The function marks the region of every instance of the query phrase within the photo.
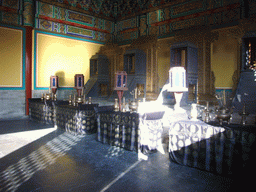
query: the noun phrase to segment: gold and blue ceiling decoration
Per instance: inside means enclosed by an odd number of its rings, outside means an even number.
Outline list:
[[[43,2],[53,2],[61,4],[65,4],[67,6],[72,7],[77,9],[81,9],[88,12],[96,14],[99,16],[102,16],[111,19],[118,20],[122,20],[122,18],[134,16],[141,13],[146,11],[151,8],[162,6],[168,3],[172,2],[172,4],[175,4],[175,0],[50,0],[40,0]],[[181,2],[185,2],[190,0],[184,0]]]
[[[36,3],[35,24],[35,28],[60,33],[64,34],[73,35],[77,36],[96,41],[102,42],[111,41],[113,30],[114,25],[112,21],[107,20],[99,18],[67,9],[43,2],[37,1]]]
[[[79,12],[84,11],[86,13],[98,16],[104,17],[112,20],[116,15],[115,10],[117,3],[112,0],[40,0],[43,2],[54,4],[55,4],[58,6],[60,6],[61,5],[66,7],[67,8],[75,9],[79,11]]]
[[[101,42],[114,41],[115,43],[124,44],[129,43],[133,40],[141,36],[152,35],[156,35],[161,38],[173,36],[176,31],[191,28],[199,28],[203,26],[214,27],[231,25],[241,19],[246,11],[248,16],[256,16],[256,3],[252,0],[248,0],[248,9],[244,11],[245,6],[241,4],[241,0],[36,0],[0,0],[0,22],[3,22],[18,25],[26,25],[26,22],[35,28],[65,34],[73,35]],[[36,2],[35,13],[32,19],[31,13],[25,14],[26,2],[30,6],[32,2]]]
[[[22,16],[23,12],[23,2],[22,4],[20,0],[0,0],[0,23],[1,21],[5,23],[18,25],[22,25],[23,20]]]

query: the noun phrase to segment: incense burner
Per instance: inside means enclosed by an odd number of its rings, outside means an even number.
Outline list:
[[[219,121],[222,126],[222,123],[225,121],[227,121],[228,125],[230,122],[230,120],[232,113],[228,108],[224,107],[220,107],[217,111],[217,118]]]

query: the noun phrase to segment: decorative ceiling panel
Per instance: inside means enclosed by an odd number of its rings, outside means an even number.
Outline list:
[[[43,1],[47,1],[48,3],[53,2],[74,8],[79,9],[90,12],[90,13],[100,15],[104,17],[108,17],[114,19],[118,19],[126,17],[129,17],[129,15],[132,15],[147,11],[148,9],[172,2],[183,2],[188,0],[50,0],[52,1],[46,0],[40,0]]]

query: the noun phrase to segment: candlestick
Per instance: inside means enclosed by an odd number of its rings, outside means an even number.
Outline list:
[[[125,112],[126,111],[125,106],[126,106],[125,101],[125,97],[123,97],[123,103],[122,108],[122,112]]]
[[[119,111],[118,99],[116,98],[115,97],[114,109],[115,111]]]
[[[225,90],[223,90],[223,106],[226,106],[226,97]]]

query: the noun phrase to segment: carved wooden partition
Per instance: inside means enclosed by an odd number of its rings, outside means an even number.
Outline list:
[[[127,51],[137,49],[142,50],[146,55],[146,97],[148,100],[152,100],[156,99],[159,93],[158,80],[157,59],[157,37],[155,36],[144,36],[146,37],[141,37],[137,39],[130,45],[119,46],[115,44],[107,45],[103,47],[100,51],[100,54],[103,54],[107,56],[110,62],[110,78],[111,86],[114,87],[114,75],[116,71],[120,70],[124,70],[124,56],[126,52]]]
[[[237,41],[237,48],[238,52],[236,55],[237,64],[236,68],[239,70],[234,75],[235,79],[239,78],[240,71],[239,71],[241,64],[240,59],[241,40],[246,31],[250,30],[251,31],[255,30],[250,23],[245,23],[245,22],[238,25],[220,29],[188,30],[181,30],[174,33],[174,36],[159,40],[157,36],[142,36],[134,40],[131,44],[127,45],[108,44],[101,48],[100,53],[106,55],[110,62],[109,70],[111,87],[114,87],[114,82],[113,78],[116,70],[124,70],[124,57],[126,52],[130,50],[137,49],[143,51],[146,55],[146,100],[152,100],[157,99],[160,91],[159,80],[163,81],[162,76],[158,71],[159,63],[158,55],[167,50],[168,48],[170,54],[171,47],[176,44],[182,42],[189,42],[197,48],[197,60],[198,76],[197,91],[196,89],[198,101],[204,104],[205,100],[214,100],[215,88],[214,84],[215,80],[214,74],[211,67],[211,45],[223,34],[234,37]],[[166,65],[166,72],[170,67]],[[195,87],[191,88],[195,90]]]

